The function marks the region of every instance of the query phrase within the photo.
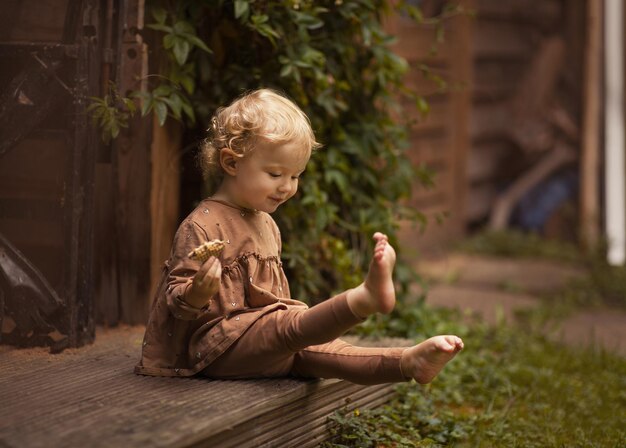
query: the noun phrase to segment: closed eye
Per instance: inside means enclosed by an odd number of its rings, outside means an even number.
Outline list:
[[[282,175],[281,174],[275,173],[267,173],[271,176],[270,177],[274,178],[278,178]]]

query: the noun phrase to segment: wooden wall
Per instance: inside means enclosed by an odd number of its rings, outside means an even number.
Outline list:
[[[472,76],[472,19],[467,15],[459,15],[444,21],[444,42],[437,42],[436,31],[433,26],[417,24],[409,18],[399,15],[391,18],[386,29],[398,39],[393,49],[408,61],[410,70],[406,77],[407,86],[422,94],[428,103],[430,111],[426,117],[420,115],[413,104],[405,104],[406,109],[415,123],[411,130],[409,155],[415,166],[424,165],[434,174],[435,186],[429,189],[415,182],[412,198],[408,205],[424,213],[429,221],[424,233],[418,226],[405,224],[401,227],[400,236],[405,256],[409,258],[415,257],[418,251],[436,251],[464,235],[465,221],[465,180],[466,160],[469,144],[470,87]],[[447,82],[447,88],[442,89],[433,81],[424,76],[420,68],[421,63],[427,65],[432,72]],[[439,8],[446,2],[431,2],[420,3],[427,16],[440,14]],[[474,2],[466,0],[459,3],[466,9],[471,8]]]
[[[467,159],[467,173],[466,220],[468,225],[480,225],[486,221],[498,193],[526,167],[523,156],[507,136],[511,124],[511,103],[529,66],[541,43],[548,37],[560,36],[566,44],[564,68],[558,82],[559,99],[565,108],[572,113],[575,121],[579,122],[582,67],[582,50],[584,39],[584,0],[476,0],[477,15],[475,20],[473,38],[473,69],[472,110],[470,122],[471,149]]]
[[[407,86],[415,88],[424,95],[431,109],[426,119],[413,112],[416,123],[411,134],[410,156],[415,164],[424,164],[435,173],[435,188],[425,189],[416,182],[410,204],[430,217],[425,234],[407,224],[403,226],[400,233],[403,246],[409,249],[405,254],[410,258],[419,252],[436,252],[449,246],[470,230],[484,226],[488,221],[498,195],[533,163],[511,136],[513,125],[512,107],[528,74],[530,65],[547,39],[557,37],[565,44],[564,61],[546,108],[553,101],[566,110],[575,127],[580,124],[583,61],[585,0],[473,0],[458,2],[467,10],[473,10],[476,15],[455,17],[445,22],[443,42],[436,45],[437,52],[430,52],[436,40],[434,30],[400,15],[390,18],[387,29],[399,39],[394,49],[409,62],[411,69],[406,78]],[[441,91],[420,73],[419,64],[425,64],[448,82],[448,90]],[[418,3],[428,13],[436,13],[443,1],[427,0]],[[446,215],[442,225],[436,224],[436,217]]]
[[[145,323],[154,288],[177,226],[180,177],[178,154],[181,143],[181,127],[169,122],[163,128],[153,123],[152,117],[134,116],[116,139],[107,144],[100,140],[100,128],[92,125],[87,109],[90,97],[107,95],[110,81],[123,96],[146,87],[149,60],[146,43],[137,31],[143,27],[144,0],[8,0],[0,5],[0,78],[2,82],[0,110],[0,193],[0,325],[2,342],[24,345],[51,345],[56,350],[93,341],[96,323],[107,325]],[[6,271],[18,262],[38,284],[28,289]],[[151,63],[158,63],[158,44],[151,49]]]
[[[92,273],[93,171],[95,156],[95,133],[89,130],[85,107],[89,96],[97,94],[98,65],[97,47],[89,31],[99,29],[98,6],[95,0],[75,1],[4,1],[0,6],[0,189],[0,297],[0,317],[3,342],[20,345],[51,345],[55,351],[93,341],[94,334]]]
[[[141,117],[137,114],[118,138],[103,150],[97,165],[97,187],[96,206],[98,217],[95,230],[96,240],[95,266],[96,272],[95,297],[98,322],[107,325],[115,325],[119,323],[142,324],[146,322],[154,290],[160,274],[160,268],[169,255],[169,250],[178,222],[180,179],[179,153],[183,134],[179,125],[169,120],[163,128],[150,117]],[[147,74],[157,72],[160,42],[149,43],[135,31],[144,27],[145,7],[143,0],[120,0],[118,8],[114,10],[113,38],[111,45],[116,56],[109,74],[120,92],[124,92],[146,89]]]

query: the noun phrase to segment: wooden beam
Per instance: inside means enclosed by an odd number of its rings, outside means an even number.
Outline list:
[[[605,222],[608,247],[607,259],[611,265],[623,265],[626,259],[626,224],[625,195],[625,165],[624,152],[625,148],[624,119],[624,47],[623,43],[624,35],[623,31],[624,13],[622,0],[607,0],[605,15],[605,71],[605,172]]]
[[[455,28],[459,37],[455,47],[455,55],[451,61],[452,71],[456,77],[466,83],[466,87],[451,94],[451,99],[453,114],[452,120],[454,124],[451,128],[452,140],[452,146],[455,150],[449,161],[453,180],[450,215],[453,223],[453,236],[463,236],[465,232],[466,213],[465,208],[468,187],[467,174],[467,160],[470,147],[470,125],[471,91],[473,76],[473,35],[474,19],[466,15],[455,18],[452,24]],[[465,0],[462,5],[465,10],[474,10],[475,0]]]
[[[171,248],[171,244],[179,222],[179,204],[181,177],[181,164],[180,159],[182,152],[181,147],[183,135],[183,128],[180,123],[171,119],[167,121],[163,127],[158,124],[157,116],[153,116],[153,122],[151,159],[152,165],[150,208],[151,212],[150,220],[151,224],[151,288],[149,298],[154,297],[164,261],[168,258]]]
[[[117,234],[118,273],[121,320],[130,324],[145,323],[149,309],[151,281],[150,275],[151,239],[150,205],[151,193],[151,155],[152,121],[144,119],[136,115],[129,121],[129,128],[121,133],[114,143],[114,174],[116,178]],[[141,83],[146,81],[147,65],[147,48],[141,37],[134,29],[143,29],[144,5],[143,0],[131,0],[123,2],[118,19],[118,27],[121,31],[115,35],[120,39],[116,44],[119,54],[116,80],[120,93],[142,88]]]
[[[599,178],[598,178],[600,150],[599,144],[600,122],[601,51],[602,33],[601,21],[602,11],[602,0],[588,0],[586,24],[587,38],[585,49],[584,90],[582,136],[582,149],[580,168],[580,239],[584,247],[591,248],[597,244],[599,236],[599,206]]]

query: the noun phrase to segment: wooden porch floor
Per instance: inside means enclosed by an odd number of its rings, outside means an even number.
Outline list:
[[[373,407],[386,402],[393,393],[393,385],[361,386],[338,380],[305,381],[292,379],[241,381],[214,381],[203,378],[163,378],[136,376],[132,369],[138,359],[144,327],[123,327],[97,332],[96,344],[51,355],[44,349],[18,350],[0,345],[0,448],[15,447],[223,447],[314,447],[328,436],[327,417],[336,410]]]

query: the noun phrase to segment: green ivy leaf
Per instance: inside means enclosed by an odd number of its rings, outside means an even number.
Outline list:
[[[193,25],[186,21],[180,20],[176,22],[175,21],[173,28],[174,33],[178,35],[182,35],[189,34],[195,35],[195,29]]]
[[[135,115],[134,114],[136,111],[136,106],[134,102],[131,99],[127,98],[122,98],[122,100],[127,109],[129,110],[131,115]]]
[[[410,17],[414,19],[417,23],[422,23],[424,19],[423,14],[420,8],[412,5],[406,5],[406,10]]]
[[[284,64],[280,72],[280,76],[282,77],[286,77],[293,73],[294,68],[293,65],[289,64]]]
[[[191,94],[194,92],[195,88],[195,80],[191,76],[185,75],[180,77],[179,81],[187,93]]]
[[[180,121],[182,118],[181,114],[182,108],[182,98],[175,92],[168,97],[164,97],[162,100],[168,105],[172,112],[174,118]]]
[[[173,33],[173,29],[172,27],[161,24],[149,24],[145,26],[148,28],[167,33]]]
[[[176,37],[174,41],[173,51],[177,62],[180,66],[184,65],[187,60],[187,58],[191,49],[191,44],[187,40],[177,37]]]
[[[290,15],[291,13],[293,19],[296,24],[300,25],[312,30],[320,28],[324,26],[324,21],[319,18],[312,15],[306,13],[293,10],[290,10]]]
[[[153,7],[152,10],[152,14],[153,18],[157,21],[158,24],[164,24],[167,18],[167,12],[164,8],[160,7]]]
[[[235,0],[234,5],[234,10],[235,18],[238,19],[242,18],[245,19],[248,17],[249,11],[249,1],[245,0]]]
[[[165,102],[161,101],[155,101],[154,104],[154,110],[157,116],[160,127],[164,125],[167,117],[167,106]]]
[[[154,97],[161,97],[170,95],[172,91],[172,87],[168,84],[161,84],[151,92]]]
[[[163,45],[166,50],[168,50],[174,47],[177,38],[176,35],[172,34],[166,34],[163,38]]]
[[[199,48],[208,53],[212,53],[212,50],[200,39],[195,35],[189,34],[190,33],[186,33],[182,35],[192,44]]]
[[[269,18],[266,14],[256,14],[252,16],[250,26],[252,28],[260,34],[268,38],[273,45],[275,45],[275,39],[280,37],[277,31],[268,24]]]
[[[148,94],[146,94],[142,103],[142,116],[146,116],[152,109],[154,103],[154,99],[152,95]]]
[[[423,96],[418,96],[416,99],[416,106],[419,112],[424,116],[428,115],[430,111],[430,107],[428,103]]]

